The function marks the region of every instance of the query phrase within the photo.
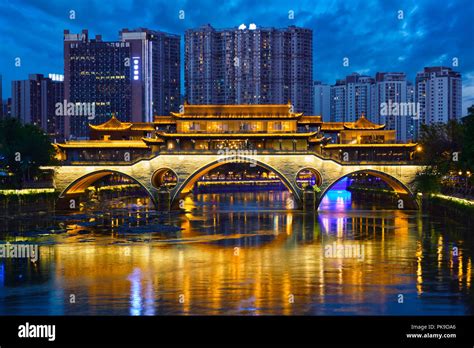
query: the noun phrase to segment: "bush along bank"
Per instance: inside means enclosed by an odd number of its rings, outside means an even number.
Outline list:
[[[27,211],[48,210],[46,211],[54,210],[57,194],[54,189],[48,189],[32,189],[10,190],[0,190],[0,207],[7,212],[15,212],[20,210]]]
[[[435,213],[439,216],[442,216],[464,222],[469,226],[474,225],[474,201],[472,201],[460,198],[438,194],[422,195],[422,209],[430,212]]]

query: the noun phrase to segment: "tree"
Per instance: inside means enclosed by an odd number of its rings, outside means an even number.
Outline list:
[[[471,171],[472,173],[474,170],[474,105],[468,108],[468,115],[462,119],[463,136],[463,140],[461,156],[461,160],[463,168],[462,169]]]
[[[468,115],[463,118],[460,122],[456,120],[451,120],[446,124],[422,125],[420,131],[420,143],[423,149],[422,159],[427,168],[417,176],[416,183],[417,189],[422,192],[436,192],[440,190],[442,177],[450,174],[459,172],[464,173],[474,171],[474,105],[468,108]],[[474,180],[474,176],[470,176],[470,181]]]
[[[461,168],[460,156],[462,149],[464,134],[463,126],[456,120],[451,120],[444,124],[422,125],[420,133],[420,143],[423,149],[422,158],[423,162],[430,167],[430,172],[444,175],[453,170],[457,171]]]
[[[7,118],[4,120],[0,121],[0,168],[3,173],[13,175],[13,184],[19,186],[23,182],[29,180],[40,172],[39,166],[51,164],[55,151],[48,137],[36,126],[27,124],[23,125],[17,119],[11,118]]]

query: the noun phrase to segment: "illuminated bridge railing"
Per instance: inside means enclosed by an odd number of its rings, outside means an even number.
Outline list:
[[[330,160],[343,165],[369,165],[373,164],[382,165],[392,165],[396,164],[401,165],[418,165],[422,164],[419,160],[405,158],[402,156],[386,156],[382,158],[368,159],[344,160],[339,153],[323,153],[307,150],[235,150],[235,152],[225,151],[220,152],[217,150],[164,150],[139,156],[134,156],[127,161],[120,158],[116,159],[104,159],[98,158],[76,159],[66,160],[61,162],[62,165],[132,165],[137,162],[150,160],[158,156],[173,155],[187,156],[198,155],[236,156],[245,157],[271,155],[287,156],[298,155],[313,155],[325,160]]]

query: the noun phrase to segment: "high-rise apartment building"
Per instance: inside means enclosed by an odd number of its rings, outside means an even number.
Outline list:
[[[345,122],[353,122],[360,118],[363,115],[372,121],[375,109],[374,92],[374,79],[371,77],[354,73],[346,77],[346,115]]]
[[[450,119],[460,119],[462,116],[462,81],[461,74],[452,70],[451,68],[437,66],[439,67],[425,67],[423,71],[418,73],[416,77],[416,85],[415,89],[416,99],[420,106],[420,113],[419,124],[447,123]]]
[[[330,122],[331,108],[331,88],[329,85],[321,83],[320,81],[314,81],[313,86],[313,114],[318,115],[322,117],[323,122]]]
[[[87,109],[87,113],[68,114],[66,128],[71,136],[83,138],[88,136],[88,123],[97,124],[105,122],[114,114],[122,121],[151,122],[154,115],[165,115],[172,111],[179,111],[180,67],[180,37],[176,35],[140,28],[135,30],[122,29],[119,41],[103,41],[100,34],[91,40],[87,30],[83,30],[81,34],[72,34],[66,29],[64,33],[64,43],[65,95],[66,103],[82,106],[81,110]]]
[[[396,130],[397,140],[405,142],[412,138],[409,131],[413,118],[417,118],[417,110],[415,105],[408,104],[410,98],[408,94],[409,85],[407,81],[406,74],[401,72],[378,72],[375,77],[376,85],[376,112],[375,121],[386,125],[386,129],[392,130]]]
[[[62,81],[43,76],[42,74],[30,74],[28,80],[22,80],[12,81],[12,97],[11,116],[19,119],[22,123],[35,125],[39,127],[53,139],[59,140],[63,138],[63,130],[61,127],[61,119],[56,113],[56,104],[63,102],[63,83]]]
[[[354,73],[341,80],[337,80],[335,85],[331,86],[331,120],[334,122],[353,122],[363,115],[372,120],[375,108],[374,89],[374,78]]]
[[[295,111],[309,114],[313,113],[312,84],[312,30],[293,26],[284,29],[268,28],[259,28],[253,23],[247,28],[244,24],[236,28],[218,30],[209,25],[196,29],[187,30],[185,34],[185,98],[189,104],[285,104],[290,100]]]
[[[331,114],[330,118],[331,122],[344,122],[346,117],[346,81],[341,79],[342,80],[336,80],[336,84],[330,87],[330,106]]]

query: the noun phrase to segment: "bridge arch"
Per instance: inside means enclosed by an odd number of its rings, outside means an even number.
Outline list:
[[[239,163],[253,163],[256,165],[275,173],[285,186],[294,196],[299,205],[301,199],[299,189],[295,186],[297,185],[285,176],[281,171],[270,165],[255,159],[239,156],[231,156],[227,158],[224,158],[213,161],[199,168],[192,173],[185,179],[183,181],[179,180],[179,184],[172,194],[171,204],[182,194],[186,194],[190,192],[197,181],[204,175],[214,169],[226,164]]]
[[[143,188],[150,198],[155,205],[155,198],[148,188],[135,178],[129,175],[122,172],[115,170],[105,169],[103,170],[99,170],[88,173],[80,177],[75,180],[64,189],[59,196],[59,198],[64,198],[68,194],[76,194],[85,192],[86,189],[94,183],[103,178],[109,175],[116,174],[125,177],[138,184],[142,188]]]
[[[318,209],[324,196],[339,182],[343,179],[355,174],[368,174],[373,176],[382,180],[387,184],[398,194],[402,197],[408,197],[411,204],[409,204],[418,210],[419,206],[415,195],[409,187],[393,176],[385,172],[380,171],[371,169],[361,169],[343,175],[339,177],[335,180],[322,191],[319,199],[318,206],[315,208]]]

